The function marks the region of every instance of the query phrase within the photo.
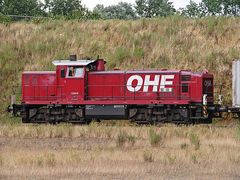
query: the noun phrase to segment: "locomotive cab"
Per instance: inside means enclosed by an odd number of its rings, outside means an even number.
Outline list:
[[[53,61],[53,63],[56,67],[56,72],[58,88],[58,96],[61,97],[63,102],[67,104],[79,104],[79,102],[85,100],[87,95],[86,91],[87,83],[87,76],[88,72],[93,71],[100,71],[105,70],[104,63],[106,62],[102,59],[92,60],[78,60],[77,61],[76,56],[70,56],[70,60],[57,60]]]

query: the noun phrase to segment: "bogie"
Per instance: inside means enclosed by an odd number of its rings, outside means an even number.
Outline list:
[[[153,125],[161,123],[189,124],[194,123],[207,123],[211,122],[211,117],[204,118],[200,116],[196,118],[196,112],[191,112],[197,108],[191,108],[187,105],[183,106],[164,105],[158,106],[154,106],[150,105],[146,106],[133,106],[118,105],[121,109],[114,110],[117,106],[112,106],[90,107],[95,109],[89,112],[89,106],[57,106],[23,106],[21,115],[23,123],[49,123],[54,124],[62,122],[77,123],[83,124],[87,124],[93,120],[98,120],[99,122],[103,119],[108,119],[110,120],[118,118],[119,119],[128,119],[132,122],[139,124],[151,124]],[[112,111],[109,116],[109,110],[113,110]],[[114,116],[116,118],[110,118]],[[194,115],[194,117],[191,116]]]

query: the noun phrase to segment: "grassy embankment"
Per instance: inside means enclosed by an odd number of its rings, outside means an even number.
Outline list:
[[[169,17],[171,18],[147,19],[132,21],[108,20],[110,21],[49,21],[41,23],[21,22],[13,23],[5,25],[0,23],[0,70],[1,68],[0,85],[0,109],[1,113],[0,118],[1,122],[5,121],[7,117],[2,113],[9,103],[9,97],[11,93],[11,86],[20,86],[21,74],[23,70],[53,70],[54,66],[50,63],[53,59],[62,58],[66,58],[71,54],[75,53],[80,57],[92,57],[96,59],[97,55],[107,60],[107,67],[110,69],[116,66],[122,69],[145,69],[149,68],[190,69],[194,71],[199,71],[206,69],[215,74],[215,80],[216,84],[223,84],[223,91],[226,102],[230,104],[231,94],[231,63],[233,59],[240,57],[240,18],[223,18],[187,19],[179,17]]]

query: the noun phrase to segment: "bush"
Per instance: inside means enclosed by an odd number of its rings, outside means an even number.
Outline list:
[[[117,147],[121,147],[124,146],[125,143],[127,139],[127,135],[126,132],[120,131],[120,132],[117,136],[116,143]]]
[[[154,161],[152,153],[149,151],[144,151],[143,156],[143,160],[146,162],[153,162]]]
[[[180,145],[181,149],[185,149],[189,146],[188,145],[187,143],[183,143]]]
[[[139,59],[144,57],[144,50],[141,48],[135,48],[133,54],[134,57],[139,58]]]
[[[191,159],[194,164],[198,163],[197,158],[197,157],[194,153],[191,157]]]
[[[0,23],[10,23],[11,22],[11,18],[1,13],[0,14]]]
[[[166,162],[170,164],[174,164],[175,163],[177,159],[175,155],[172,155],[168,153],[165,155],[167,161]]]
[[[149,141],[151,145],[151,146],[155,146],[159,145],[162,139],[159,133],[158,135],[153,129],[150,129],[149,134]]]
[[[123,61],[129,57],[129,52],[126,48],[122,47],[119,47],[115,50],[114,57],[115,62],[118,62],[118,65],[122,65],[120,64],[123,63]]]
[[[125,131],[120,131],[118,135],[117,136],[116,143],[117,147],[121,147],[125,145],[127,141],[131,146],[135,146],[134,145],[136,141],[136,137],[132,135],[128,135]]]
[[[134,145],[136,141],[136,137],[132,135],[128,135],[127,138],[127,139],[131,146],[135,146]]]

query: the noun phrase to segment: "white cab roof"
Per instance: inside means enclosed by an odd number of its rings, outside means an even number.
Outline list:
[[[75,66],[73,65],[80,66],[86,66],[91,63],[95,62],[97,60],[78,60],[74,61],[66,60],[56,60],[52,62],[55,66],[64,65],[62,66],[66,65],[69,66],[67,65],[71,65]]]

